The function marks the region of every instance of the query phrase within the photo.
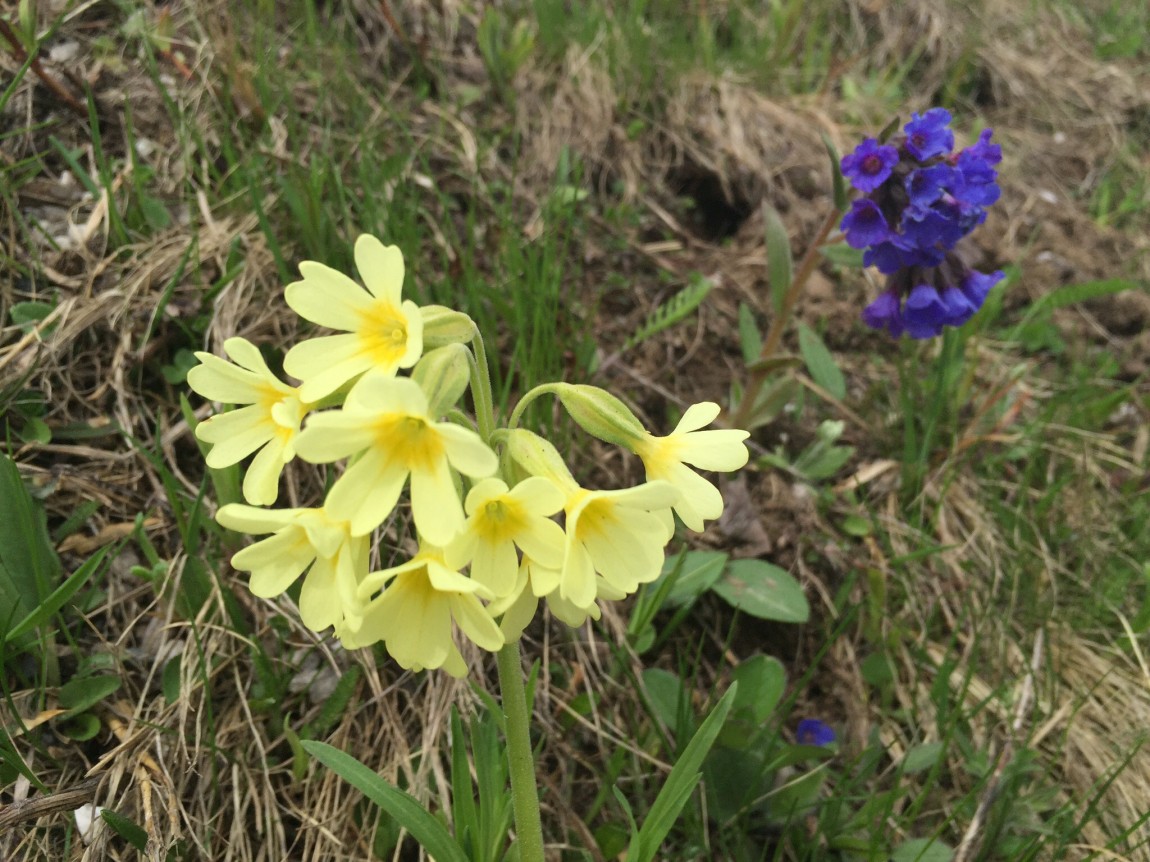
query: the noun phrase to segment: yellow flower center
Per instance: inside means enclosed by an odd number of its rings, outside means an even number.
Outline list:
[[[407,350],[408,335],[406,318],[399,308],[385,301],[377,301],[361,313],[361,325],[358,331],[365,352],[371,355],[373,361],[380,365],[394,365],[403,358]]]
[[[664,477],[669,473],[671,467],[681,460],[679,456],[683,442],[678,436],[658,437],[650,435],[636,446],[635,450],[643,462],[649,479]]]
[[[600,536],[608,532],[616,522],[614,515],[615,505],[614,501],[606,498],[597,498],[588,503],[581,512],[576,527],[576,536],[581,542],[593,536]]]
[[[385,451],[391,453],[400,460],[412,471],[430,471],[444,459],[443,440],[437,431],[423,417],[403,415],[384,416],[377,424],[376,433],[377,445]]]
[[[490,500],[484,506],[477,524],[480,535],[486,540],[494,544],[513,540],[524,528],[524,514],[521,506],[513,500],[505,499]]]

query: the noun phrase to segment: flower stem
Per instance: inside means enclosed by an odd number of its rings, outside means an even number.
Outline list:
[[[817,253],[841,217],[841,212],[833,207],[828,213],[817,235],[809,245],[782,300],[777,314],[772,318],[759,355],[759,367],[752,371],[743,395],[729,423],[731,428],[744,428],[751,418],[750,414],[763,386],[773,371],[772,367],[764,361],[773,357],[778,351],[786,328],[798,299],[817,263]]]
[[[530,719],[527,707],[524,677],[518,640],[503,647],[498,654],[498,675],[505,720],[514,817],[520,862],[544,862],[544,851],[539,800],[533,753],[530,737]]]

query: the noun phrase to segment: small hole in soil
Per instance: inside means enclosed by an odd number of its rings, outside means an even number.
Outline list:
[[[714,172],[694,164],[688,163],[669,172],[666,179],[667,188],[678,197],[689,199],[692,205],[687,213],[685,220],[697,235],[708,241],[719,241],[734,236],[753,210],[753,206],[744,199],[728,200],[718,177]]]

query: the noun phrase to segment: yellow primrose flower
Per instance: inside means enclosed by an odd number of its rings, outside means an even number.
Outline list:
[[[405,269],[402,254],[397,246],[385,246],[371,235],[360,235],[354,247],[356,266],[366,288],[366,292],[349,277],[321,263],[306,260],[299,265],[302,279],[287,286],[285,296],[287,304],[302,317],[314,323],[346,333],[311,339],[296,345],[285,355],[284,371],[302,380],[301,395],[306,400],[317,401],[371,368],[393,376],[398,369],[414,366],[423,351],[423,319],[415,302],[400,299]]]
[[[674,431],[664,438],[647,434],[632,450],[642,459],[648,480],[666,480],[682,492],[674,510],[689,529],[699,531],[704,530],[704,520],[718,518],[723,512],[723,498],[717,487],[685,465],[691,465],[700,469],[727,472],[739,469],[748,463],[749,453],[744,441],[749,435],[748,431],[732,429],[698,430],[714,421],[720,411],[719,405],[712,402],[703,402],[691,406],[684,414]]]
[[[569,497],[565,508],[567,541],[558,591],[559,597],[579,609],[590,610],[597,596],[595,573],[599,573],[610,587],[625,594],[634,592],[639,584],[654,581],[662,569],[665,545],[673,535],[673,527],[668,529],[669,509],[680,500],[680,492],[668,482],[654,481],[628,489],[605,491],[578,490]]]
[[[414,670],[442,668],[454,676],[465,676],[466,668],[453,638],[453,621],[471,641],[486,650],[497,651],[505,644],[502,632],[478,598],[487,592],[481,585],[452,569],[445,563],[442,549],[424,544],[413,559],[398,566],[368,574],[360,588],[359,598],[370,601],[362,620],[348,625],[338,632],[346,648],[356,648],[383,641],[388,652],[403,668]],[[374,598],[369,597],[382,587],[382,592]]]
[[[599,620],[602,615],[599,606],[593,602],[588,608],[580,607],[562,598],[557,589],[546,597],[548,609],[552,615],[574,629],[584,624],[588,618]],[[617,589],[600,576],[596,576],[596,586],[597,598],[615,601],[625,598],[627,593]]]
[[[465,507],[469,517],[457,537],[445,550],[449,567],[460,569],[470,563],[470,577],[488,589],[495,598],[507,596],[515,588],[519,564],[516,545],[540,565],[558,568],[564,559],[564,530],[548,517],[563,509],[564,495],[554,483],[543,477],[530,477],[509,490],[507,484],[498,478],[484,479],[473,487],[467,497]]]
[[[213,445],[205,461],[210,468],[221,468],[235,464],[259,449],[244,477],[242,494],[249,503],[268,506],[277,500],[282,468],[295,457],[294,442],[300,431],[300,424],[310,405],[300,400],[298,389],[282,382],[273,375],[255,346],[243,338],[233,337],[224,342],[224,349],[235,364],[205,352],[195,353],[201,364],[188,371],[187,382],[193,390],[209,400],[250,406],[215,415],[199,424],[196,429],[197,438]]]
[[[358,584],[367,573],[369,544],[367,537],[351,537],[349,523],[332,519],[324,509],[265,509],[230,503],[219,509],[216,520],[229,529],[251,534],[273,533],[236,553],[230,562],[236,570],[251,572],[250,589],[256,596],[270,598],[281,594],[306,570],[299,601],[300,617],[311,630],[320,631],[348,619],[359,619],[365,603],[358,596]]]
[[[428,413],[427,397],[417,383],[408,378],[391,378],[375,373],[362,377],[349,392],[342,410],[314,415],[295,443],[300,457],[314,463],[329,463],[362,452],[330,489],[325,505],[332,518],[350,521],[352,535],[361,536],[373,531],[393,510],[409,475],[411,479],[411,504],[416,527],[428,542],[442,547],[452,540],[465,521],[463,508],[454,483],[451,467],[472,478],[489,477],[498,467],[497,457],[475,432],[449,422],[436,422]]]

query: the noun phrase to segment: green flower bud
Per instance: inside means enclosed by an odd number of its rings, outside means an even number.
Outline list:
[[[442,417],[457,403],[469,384],[470,374],[467,348],[457,342],[426,352],[415,366],[411,376],[427,396],[430,416]]]
[[[423,341],[425,350],[450,344],[462,344],[469,343],[478,331],[473,320],[466,314],[440,305],[421,306],[420,311],[423,321]]]
[[[554,389],[568,413],[586,432],[606,442],[621,446],[634,452],[634,447],[648,436],[646,431],[636,416],[621,400],[602,389],[589,385],[557,384]]]
[[[578,489],[578,485],[556,448],[548,441],[533,432],[523,429],[514,429],[506,433],[506,453],[530,476],[540,476],[550,479],[568,495]]]

